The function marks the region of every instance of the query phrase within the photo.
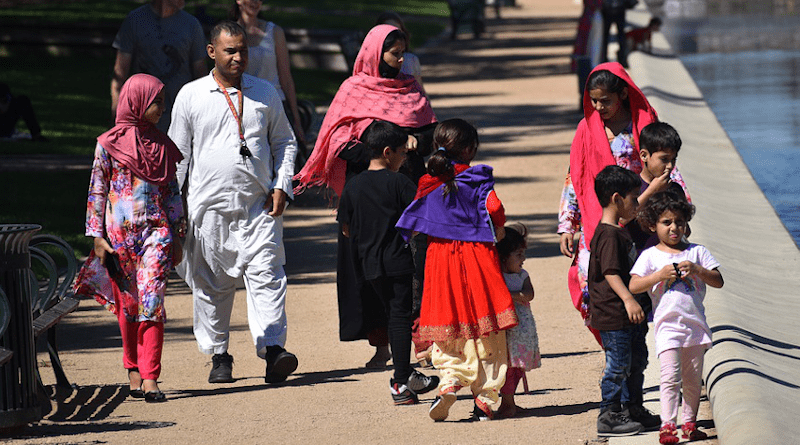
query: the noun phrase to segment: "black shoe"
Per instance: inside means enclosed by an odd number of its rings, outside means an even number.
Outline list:
[[[661,417],[656,415],[641,405],[629,405],[621,412],[632,420],[643,425],[645,431],[655,431],[659,429],[661,425]]]
[[[129,392],[129,396],[133,398],[145,398],[145,394],[141,387],[137,389],[130,389]]]
[[[390,391],[395,405],[409,405],[416,404],[419,402],[417,394],[409,388],[408,384],[397,383],[392,379],[390,382]]]
[[[167,399],[165,395],[162,391],[158,390],[148,391],[144,393],[145,402],[152,403],[158,403],[165,402]]]
[[[144,398],[145,396],[144,392],[142,388],[142,382],[140,382],[140,384],[138,388],[134,389],[129,389],[129,396],[133,398]],[[127,369],[128,377],[129,381],[130,379],[130,375],[134,372],[139,373],[139,372],[138,368],[130,368],[132,369]]]
[[[210,372],[208,380],[209,383],[231,383],[235,381],[232,376],[233,357],[226,352],[221,354],[214,354],[212,358],[212,369]]]
[[[643,430],[643,426],[639,423],[632,420],[621,412],[615,412],[611,410],[606,410],[600,414],[597,420],[597,430],[598,436],[625,436],[637,434]]]
[[[494,419],[494,414],[491,409],[487,405],[488,412],[483,410],[477,403],[474,406],[471,416],[472,420],[481,421],[488,421]]]
[[[436,376],[428,376],[416,370],[413,370],[411,375],[408,380],[407,384],[409,388],[417,394],[424,394],[436,388],[441,380]]]
[[[265,356],[266,363],[265,380],[266,383],[279,383],[285,381],[289,375],[297,369],[298,363],[297,357],[280,346],[267,346],[267,350]]]

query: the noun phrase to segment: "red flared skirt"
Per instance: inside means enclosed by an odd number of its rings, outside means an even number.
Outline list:
[[[444,341],[466,338],[474,339],[486,336],[490,333],[515,327],[518,322],[511,297],[501,272],[498,255],[494,243],[468,242],[429,237],[427,253],[419,332],[422,340],[431,341]]]

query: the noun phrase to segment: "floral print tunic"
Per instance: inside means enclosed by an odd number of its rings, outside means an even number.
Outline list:
[[[172,265],[173,233],[177,233],[178,222],[183,215],[183,207],[176,178],[165,186],[158,186],[134,176],[128,168],[114,159],[98,144],[96,148],[90,183],[86,217],[86,237],[105,237],[118,255],[124,276],[111,280],[106,270],[92,251],[76,282],[76,294],[91,295],[113,312],[122,308],[129,321],[150,321],[165,322],[166,315],[163,303],[168,275]]]
[[[581,213],[576,194],[568,171],[562,193],[559,210],[559,221],[557,233],[568,233],[573,234],[582,230]],[[635,148],[632,132],[632,124],[630,124],[610,142],[611,151],[617,165],[632,171],[637,174],[641,173],[643,167],[638,152]],[[588,285],[587,280],[588,272],[589,252],[587,246],[587,242],[581,234],[577,248],[576,260],[578,268],[578,280],[582,294],[580,311],[588,327]],[[670,177],[672,181],[677,183],[684,189],[688,200],[690,198],[683,179],[677,167],[672,170]]]

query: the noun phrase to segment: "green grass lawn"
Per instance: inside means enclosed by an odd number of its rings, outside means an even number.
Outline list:
[[[81,255],[88,255],[91,244],[90,240],[83,235],[89,180],[89,171],[43,172],[39,173],[21,172],[4,172],[0,173],[0,206],[0,224],[17,223],[30,223],[42,225],[41,233],[55,234],[63,238]]]
[[[95,51],[73,50],[67,55],[52,55],[43,49],[7,45],[0,47],[0,80],[10,85],[14,94],[30,96],[48,142],[0,142],[0,154],[51,154],[92,155],[96,137],[111,126],[109,82],[115,54],[113,49]],[[92,244],[83,235],[89,172],[0,172],[0,223],[35,223],[43,226],[42,232],[55,234],[64,238],[81,254],[87,254]],[[378,13],[390,8],[404,16],[412,37],[412,46],[421,44],[444,29],[449,12],[445,0],[383,0],[379,2],[368,0],[342,2],[338,0],[268,0],[264,17],[285,27],[359,30],[365,32],[371,28]],[[146,2],[125,0],[86,0],[49,2],[0,8],[0,26],[11,23],[42,27],[102,27],[116,29],[129,11]],[[319,104],[328,103],[348,74],[321,70],[293,69],[298,97]],[[208,14],[217,19],[223,18],[233,1],[189,0],[185,9],[194,13],[196,6],[206,6]]]
[[[38,119],[49,142],[34,142],[30,141],[12,142],[0,141],[0,154],[50,154],[91,155],[94,151],[96,137],[112,126],[113,122],[110,110],[110,75],[115,53],[111,50],[104,56],[92,55],[85,51],[78,51],[72,56],[52,56],[41,50],[31,52],[13,47],[11,51],[0,57],[0,64],[4,66],[0,80],[10,85],[15,95],[27,95],[31,100]],[[315,69],[293,69],[293,75],[298,91],[298,97],[319,104],[328,103],[348,74]],[[21,121],[20,128],[25,129]]]
[[[343,1],[337,0],[270,0],[265,3],[264,16],[284,25],[284,21],[279,19],[296,15],[313,21],[318,18],[329,28],[347,27],[337,19],[331,21],[331,15],[351,15],[372,22],[377,14],[386,10],[392,10],[403,15],[427,16],[447,18],[449,14],[446,0],[360,0]],[[94,25],[106,25],[110,22],[121,22],[129,11],[148,1],[142,0],[86,0],[71,2],[67,1],[49,2],[0,8],[0,19],[23,20],[32,20],[41,23],[78,23]],[[216,18],[224,18],[234,1],[206,0],[186,1],[185,11],[193,13],[198,6],[205,7],[208,14]],[[309,24],[303,27],[314,27]]]

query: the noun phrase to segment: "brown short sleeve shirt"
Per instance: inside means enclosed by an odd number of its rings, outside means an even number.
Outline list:
[[[636,250],[632,239],[627,231],[621,227],[600,223],[597,228],[590,244],[590,256],[588,272],[590,323],[593,328],[599,330],[619,330],[631,325],[622,300],[610,286],[604,275],[619,275],[627,287],[630,280],[630,271],[636,258]]]

